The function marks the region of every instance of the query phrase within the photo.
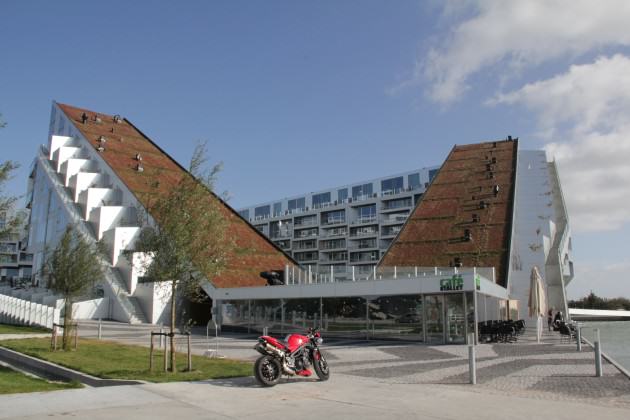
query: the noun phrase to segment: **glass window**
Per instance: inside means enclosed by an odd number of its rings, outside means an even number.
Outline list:
[[[348,189],[346,188],[342,189],[339,189],[338,192],[338,202],[342,202],[348,198]]]
[[[386,338],[389,336],[393,336],[397,338],[406,338],[423,341],[423,306],[422,295],[396,295],[394,296],[384,296],[372,298],[368,306],[370,323],[375,336]]]
[[[416,189],[420,187],[421,185],[420,179],[420,175],[419,173],[416,173],[408,175],[408,185],[410,189]]]
[[[358,214],[360,219],[368,218],[372,218],[376,216],[376,206],[377,205],[373,204],[371,205],[359,207],[357,208]]]
[[[323,308],[322,315],[323,313],[324,330],[331,332],[339,332],[358,331],[365,330],[367,325],[366,300],[360,297],[342,297],[340,298],[322,298]]]
[[[367,196],[371,196],[373,192],[373,188],[372,183],[367,183],[369,184],[365,184],[357,186],[352,187],[352,197],[353,199],[357,199],[358,197]]]
[[[431,169],[433,170],[429,170],[429,181],[432,181],[435,176],[439,170],[440,169]]]
[[[464,293],[445,294],[446,312],[446,320],[447,344],[460,344],[465,342],[465,323],[466,319],[464,307]]]
[[[314,208],[316,208],[331,201],[331,193],[329,192],[325,192],[327,193],[313,194],[312,199],[312,204]]]
[[[444,334],[443,295],[426,295],[424,304],[426,324],[426,342],[435,344],[444,343]]]
[[[245,209],[238,212],[244,219],[249,220],[249,209]]]
[[[276,203],[274,203],[273,208],[273,216],[279,216],[281,213],[282,203],[280,202]]]
[[[303,210],[305,207],[305,198],[303,197],[301,198],[293,199],[288,201],[288,209],[289,211],[296,210]]]
[[[270,205],[266,205],[264,206],[256,207],[255,210],[255,218],[259,218],[268,217],[270,216]]]
[[[381,181],[381,191],[383,192],[394,191],[401,191],[403,188],[403,177],[401,176],[384,180]]]

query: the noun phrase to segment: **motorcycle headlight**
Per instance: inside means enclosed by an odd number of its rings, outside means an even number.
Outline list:
[[[321,345],[323,343],[323,339],[321,337],[317,337],[319,338],[316,338],[316,341],[317,345]]]

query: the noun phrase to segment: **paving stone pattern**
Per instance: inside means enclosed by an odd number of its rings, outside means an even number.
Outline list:
[[[577,353],[575,343],[561,342],[560,337],[552,333],[545,333],[541,344],[537,343],[531,334],[522,335],[517,343],[501,344],[485,344],[477,346],[477,386],[468,385],[469,378],[468,351],[467,346],[430,346],[418,345],[386,346],[371,350],[371,360],[361,360],[361,348],[355,349],[351,360],[342,357],[330,367],[335,373],[364,378],[371,378],[383,383],[400,384],[430,384],[456,386],[465,386],[469,391],[510,395],[541,399],[588,402],[594,404],[619,406],[630,408],[630,379],[604,360],[603,377],[595,377],[594,352],[589,346],[583,345],[582,352]],[[375,358],[374,350],[382,352],[383,358]],[[329,348],[330,353],[335,354],[335,348]]]

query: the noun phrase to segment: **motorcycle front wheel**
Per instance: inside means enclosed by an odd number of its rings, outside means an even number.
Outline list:
[[[273,357],[268,355],[264,355],[256,360],[254,367],[254,375],[257,381],[264,387],[270,387],[275,385],[279,382],[281,375],[281,366],[279,361]]]
[[[326,360],[323,355],[318,349],[313,354],[313,366],[316,374],[321,381],[325,381],[329,379],[330,373],[329,367]]]

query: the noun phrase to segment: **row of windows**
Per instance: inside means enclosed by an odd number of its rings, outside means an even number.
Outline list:
[[[404,176],[400,176],[387,179],[381,181],[381,192],[386,193],[390,192],[395,193],[404,190]],[[271,205],[265,205],[254,208],[254,218],[263,218],[280,215],[282,212],[282,202],[273,203],[273,214],[271,211]],[[353,200],[364,197],[374,195],[373,183],[366,183],[357,186],[353,186],[351,190]],[[313,208],[317,208],[327,204],[333,202],[331,191],[312,195],[311,200]],[[304,210],[306,207],[306,197],[301,197],[294,199],[288,200],[287,207],[287,211]],[[420,172],[407,175],[407,183],[409,189],[417,189],[421,187]],[[337,202],[340,203],[348,200],[348,188],[337,189]],[[239,212],[244,218],[249,219],[249,208]],[[429,180],[431,181],[437,173],[437,169],[429,170]]]

